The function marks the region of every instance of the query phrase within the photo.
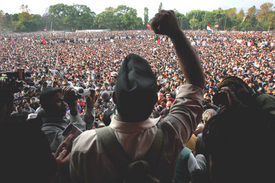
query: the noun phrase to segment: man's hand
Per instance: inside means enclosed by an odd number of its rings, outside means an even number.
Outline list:
[[[77,102],[77,97],[76,99],[74,88],[69,86],[67,86],[62,88],[62,94],[64,99],[68,104],[72,115],[74,116],[76,115],[78,111]]]
[[[156,34],[161,34],[166,35],[170,37],[174,35],[176,32],[181,31],[177,18],[173,10],[168,11],[164,10],[161,10],[160,12],[156,14],[152,21],[151,26],[153,30]]]
[[[186,37],[180,28],[177,18],[175,14],[172,10],[168,11],[163,10],[158,13],[155,16],[152,21],[151,26],[156,34],[163,34],[169,36],[171,40],[172,41],[177,54],[180,66],[186,79],[186,83],[195,85],[201,88],[204,88],[204,75],[203,70],[201,66],[200,60],[190,43],[190,42]]]
[[[95,94],[95,90],[94,89],[90,89],[90,96],[89,94],[86,98],[87,106],[87,108],[93,108],[96,101],[94,100],[96,99]]]
[[[71,102],[76,101],[75,93],[74,88],[70,86],[67,86],[62,88],[62,92],[63,98],[64,98],[66,102],[70,103]]]
[[[223,92],[227,94],[228,102],[229,100],[229,105],[231,106],[239,102],[238,101],[238,100],[234,92],[227,86],[224,86],[226,87],[222,87],[220,90],[220,93]]]
[[[73,134],[70,134],[59,146],[56,151],[53,155],[55,158],[58,165],[58,170],[56,174],[56,178],[58,177],[59,173],[64,167],[69,166],[70,158],[71,153],[69,153],[66,157],[68,147],[71,146],[71,141],[73,137]]]

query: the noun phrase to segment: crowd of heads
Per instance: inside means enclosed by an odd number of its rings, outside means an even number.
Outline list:
[[[164,36],[156,35],[151,31],[115,31],[105,32],[71,33],[57,32],[53,34],[39,33],[41,34],[22,34],[0,35],[1,47],[1,71],[11,71],[22,68],[27,72],[31,73],[30,81],[21,93],[15,97],[21,101],[22,107],[26,105],[25,109],[28,108],[26,103],[30,104],[39,100],[39,93],[43,88],[51,86],[56,86],[60,87],[69,85],[77,87],[90,88],[94,88],[96,91],[98,105],[102,110],[103,102],[101,95],[104,91],[113,92],[115,87],[117,76],[121,63],[128,54],[133,53],[138,55],[147,60],[157,79],[157,85],[158,95],[165,104],[168,102],[167,98],[175,98],[179,86],[185,84],[185,78],[181,71],[177,61],[177,57],[170,39]],[[275,77],[274,52],[275,40],[274,33],[270,32],[214,32],[214,34],[208,34],[204,31],[185,31],[186,36],[194,47],[201,60],[201,62],[205,75],[205,91],[204,95],[206,108],[213,106],[213,96],[217,91],[219,83],[227,76],[236,76],[242,79],[251,88],[254,93],[268,93],[274,96],[275,92],[274,81]],[[80,111],[84,111],[83,98],[79,100],[82,107]],[[47,44],[43,43],[42,38],[46,40]],[[161,112],[160,109],[155,108],[155,111]],[[13,39],[14,47],[12,43],[10,39]],[[157,103],[162,103],[159,99]],[[163,97],[160,96],[162,92]]]

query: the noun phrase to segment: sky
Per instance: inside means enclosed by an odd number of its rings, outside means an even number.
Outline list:
[[[6,13],[12,14],[16,13],[20,13],[20,7],[22,4],[27,5],[31,11],[30,13],[43,15],[48,7],[59,3],[68,4],[66,5],[81,4],[86,5],[91,8],[92,11],[98,14],[105,10],[106,7],[113,7],[115,8],[119,5],[125,5],[137,9],[138,17],[143,17],[144,7],[148,7],[149,11],[149,18],[153,18],[156,13],[157,13],[159,5],[162,1],[162,9],[168,10],[175,9],[180,13],[185,14],[193,10],[204,10],[211,11],[219,8],[226,9],[236,7],[238,12],[241,8],[245,11],[252,6],[255,5],[257,9],[260,9],[260,5],[266,2],[272,2],[275,6],[274,0],[97,0],[99,1],[91,0],[44,0],[40,1],[28,0],[9,0],[1,3],[0,10],[2,10]]]

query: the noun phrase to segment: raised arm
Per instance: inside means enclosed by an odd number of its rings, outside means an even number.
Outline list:
[[[180,28],[177,18],[173,10],[167,11],[163,10],[158,13],[157,13],[153,19],[151,24],[153,29],[156,34],[161,34],[169,36],[174,45],[179,61],[180,65],[185,77],[186,77],[186,81],[188,84],[192,84],[202,88],[204,87],[204,76],[200,61],[189,41],[184,34]]]

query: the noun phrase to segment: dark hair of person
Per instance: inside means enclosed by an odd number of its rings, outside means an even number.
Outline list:
[[[222,82],[218,84],[218,87],[219,89],[223,87],[224,86],[229,86],[233,84],[237,86],[235,87],[242,87],[242,85],[248,90],[250,94],[254,94],[253,93],[251,89],[243,80],[238,77],[234,76],[229,76],[225,78],[225,80],[224,78]]]
[[[203,133],[203,139],[207,152],[211,157],[213,165],[210,176],[218,182],[255,182],[255,180],[261,180],[266,179],[272,174],[269,174],[270,167],[266,166],[268,161],[275,158],[268,156],[264,156],[269,154],[271,155],[269,150],[271,146],[268,143],[266,136],[264,120],[263,116],[259,114],[259,111],[246,106],[240,107],[233,107],[211,118],[206,124]],[[259,155],[259,151],[262,147],[266,147],[266,153]]]
[[[44,109],[44,105],[49,103],[50,102],[52,97],[57,93],[61,92],[62,90],[61,88],[55,87],[51,87],[44,89],[40,94],[40,103]]]
[[[54,177],[57,170],[57,165],[55,159],[51,153],[49,144],[47,139],[43,132],[39,130],[34,129],[29,125],[21,122],[15,121],[8,121],[0,124],[0,134],[1,144],[2,148],[0,152],[0,158],[2,169],[0,175],[2,180],[4,180],[7,182],[28,182],[33,183],[37,182],[44,183],[48,183]]]

